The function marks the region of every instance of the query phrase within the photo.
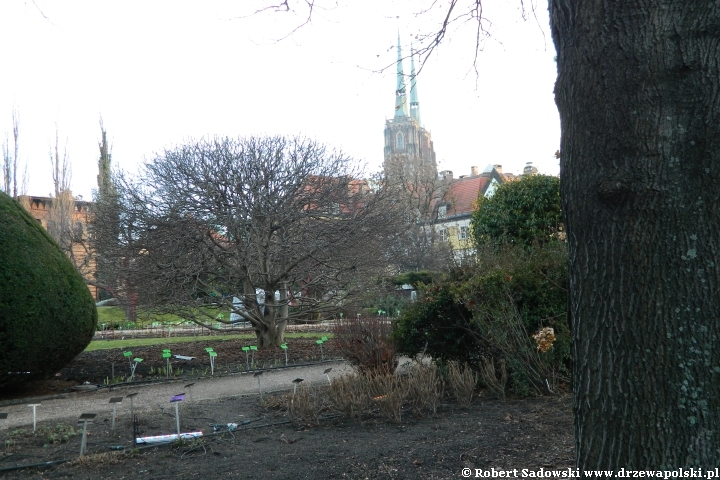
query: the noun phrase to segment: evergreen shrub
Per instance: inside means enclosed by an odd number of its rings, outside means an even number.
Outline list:
[[[97,313],[93,299],[82,278],[66,256],[38,222],[25,211],[18,203],[6,195],[0,194],[0,387],[55,373],[85,349],[91,340],[97,324]]]

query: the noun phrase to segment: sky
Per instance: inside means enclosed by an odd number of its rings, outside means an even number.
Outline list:
[[[44,196],[53,191],[48,153],[54,140],[56,125],[72,165],[72,192],[89,200],[96,183],[101,116],[111,144],[113,166],[132,173],[163,150],[203,136],[304,135],[345,152],[373,172],[382,167],[385,120],[394,115],[398,31],[404,54],[426,34],[435,31],[444,14],[445,2],[419,14],[433,0],[317,0],[310,23],[304,25],[307,15],[303,0],[290,0],[297,8],[289,12],[252,12],[273,2],[266,0],[223,1],[3,0],[0,4],[0,139],[10,134],[13,107],[19,114],[19,159],[27,165],[27,194]],[[542,2],[523,16],[520,1],[484,0],[484,14],[491,37],[484,41],[475,61],[474,24],[458,22],[425,63],[416,81],[423,124],[432,134],[439,170],[452,170],[456,176],[470,173],[470,167],[501,164],[505,173],[518,173],[530,161],[543,173],[557,175],[560,169],[553,153],[559,149],[560,125],[552,91],[556,76],[555,53],[548,27],[547,6]],[[405,60],[405,73],[410,74],[410,62]]]

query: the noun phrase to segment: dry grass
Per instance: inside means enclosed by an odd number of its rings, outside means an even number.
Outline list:
[[[480,375],[482,380],[487,387],[499,397],[505,399],[505,390],[507,382],[507,373],[504,359],[497,359],[498,368],[495,367],[495,363],[492,358],[483,358],[481,366]]]
[[[65,466],[70,467],[80,466],[81,467],[102,465],[103,466],[112,465],[121,463],[131,456],[133,453],[113,452],[103,452],[103,453],[83,455],[76,458],[65,463]]]
[[[350,418],[359,423],[362,416],[368,412],[372,402],[366,385],[367,381],[367,377],[364,373],[357,375],[346,375],[334,380],[328,391],[329,401],[333,409]]]
[[[435,364],[429,364],[415,363],[408,369],[408,378],[410,391],[408,395],[414,411],[418,415],[422,415],[426,411],[435,415],[437,412],[437,408],[444,394],[444,383]]]
[[[455,362],[448,363],[447,378],[449,385],[454,397],[459,405],[466,407],[470,405],[478,380],[477,376],[467,364],[461,365]]]
[[[402,419],[402,408],[411,390],[409,378],[396,376],[389,374],[382,374],[380,375],[368,375],[367,382],[368,391],[373,401],[383,415],[392,422],[396,423],[400,423]]]
[[[288,413],[293,421],[319,424],[319,417],[323,411],[327,410],[328,406],[327,394],[325,387],[319,388],[314,387],[302,386],[289,395]]]

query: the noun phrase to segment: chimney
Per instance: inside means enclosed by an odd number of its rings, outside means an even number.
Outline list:
[[[479,170],[478,166],[471,166],[471,176],[478,176],[479,172]]]
[[[502,175],[502,165],[500,164],[496,164],[492,166],[496,169],[496,170],[498,173]]]
[[[452,180],[453,178],[453,172],[449,170],[443,170],[445,171],[441,171],[439,175],[442,180]]]

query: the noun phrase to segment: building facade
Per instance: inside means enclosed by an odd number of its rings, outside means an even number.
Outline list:
[[[66,252],[72,262],[84,278],[93,278],[96,270],[95,260],[90,249],[88,239],[88,231],[89,209],[91,202],[75,199],[72,214],[72,222],[71,229],[72,233],[71,246]],[[48,231],[53,218],[52,209],[54,198],[22,195],[18,197],[18,201],[40,225]],[[95,286],[87,285],[94,299],[98,299],[98,292]]]

